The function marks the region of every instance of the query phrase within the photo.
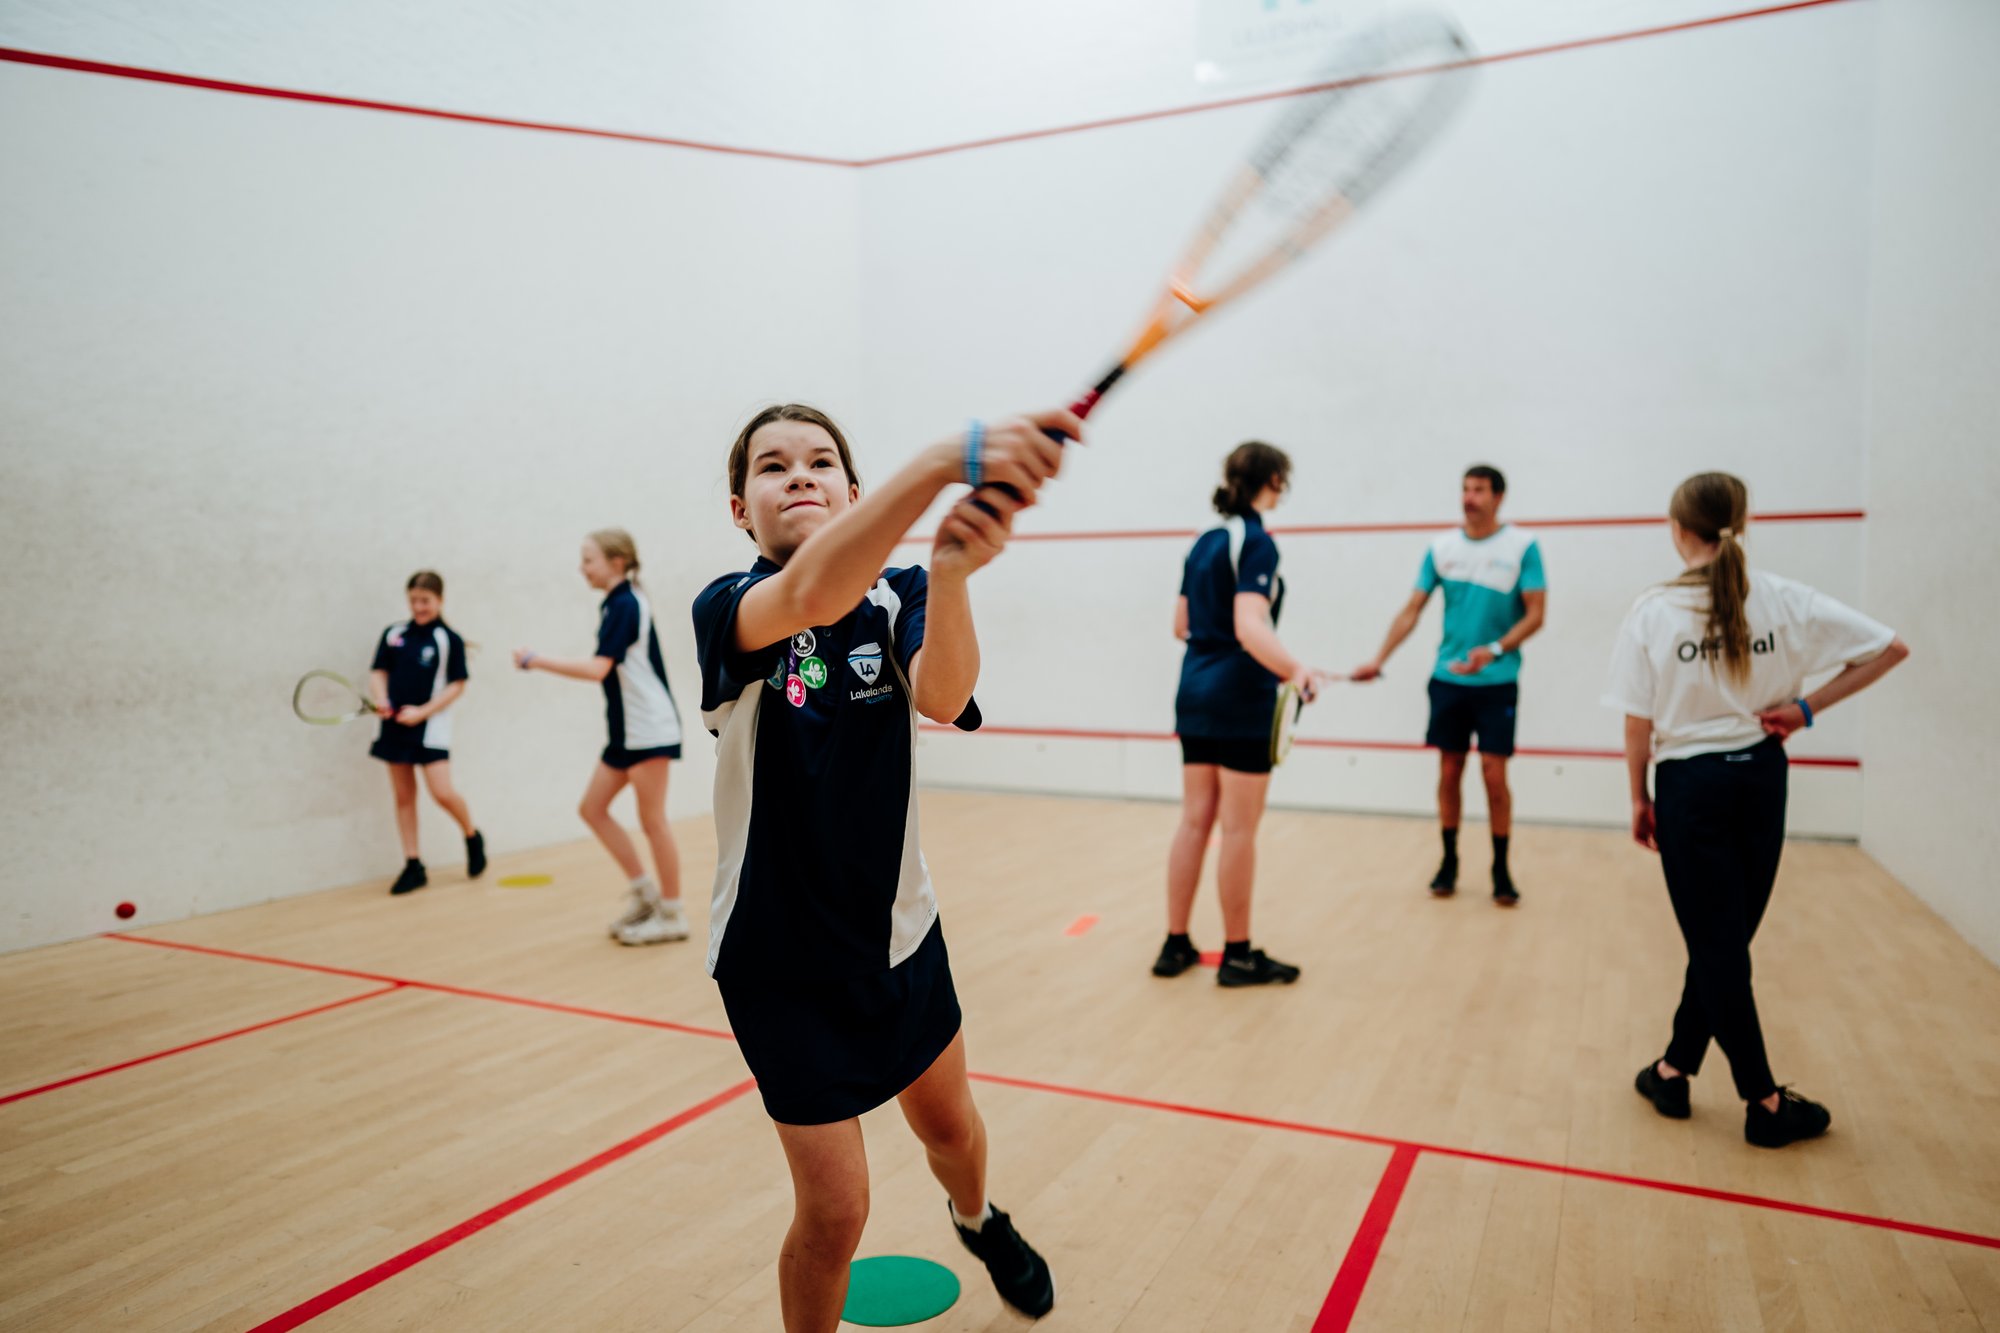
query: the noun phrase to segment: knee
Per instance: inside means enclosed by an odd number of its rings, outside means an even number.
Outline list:
[[[1217,813],[1216,805],[1210,801],[1198,804],[1183,804],[1181,823],[1184,829],[1206,835],[1214,825]]]
[[[917,1133],[926,1149],[941,1156],[957,1158],[969,1155],[976,1149],[982,1130],[982,1124],[976,1109],[969,1108],[965,1114],[944,1118],[935,1123],[927,1123]]]
[[[856,1193],[798,1201],[795,1212],[795,1223],[804,1242],[813,1249],[843,1257],[851,1256],[859,1246],[869,1212],[869,1196],[864,1188]]]
[[[651,838],[671,837],[671,827],[664,811],[649,811],[641,810],[640,821],[643,831]]]
[[[580,819],[588,825],[595,826],[604,816],[607,808],[596,804],[587,799],[578,804],[577,813]]]

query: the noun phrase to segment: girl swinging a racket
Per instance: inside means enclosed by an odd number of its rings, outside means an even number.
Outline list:
[[[796,1211],[778,1263],[784,1326],[792,1333],[835,1330],[868,1206],[868,1169],[858,1116],[893,1098],[924,1148],[961,1242],[985,1264],[1003,1301],[1037,1318],[1055,1301],[1049,1267],[986,1196],[987,1134],[970,1092],[959,1009],[933,891],[919,845],[913,767],[918,716],[972,730],[979,722],[972,696],[980,661],[966,581],[1006,546],[1013,517],[1059,469],[1062,449],[1047,431],[1080,436],[1080,420],[1064,410],[980,425],[927,449],[865,500],[842,432],[816,408],[786,404],[764,409],[743,428],[727,456],[732,519],[758,546],[754,564],[710,582],[693,605],[705,726],[719,738],[715,796],[718,855],[707,962],[792,1170]],[[895,545],[948,485],[993,483],[978,502],[963,498],[940,523],[928,568],[883,568]]]
[[[636,584],[640,565],[633,538],[622,529],[608,528],[590,534],[582,544],[579,572],[592,588],[604,593],[596,651],[588,658],[549,658],[524,647],[514,651],[516,666],[603,685],[609,739],[578,808],[581,817],[630,880],[626,911],[609,925],[612,937],[622,944],[636,946],[686,939],[690,933],[680,898],[678,850],[666,814],[669,763],[681,755],[681,723],[668,681],[649,600]],[[651,848],[658,877],[649,876],[634,844],[609,807],[627,784],[632,788],[643,832]]]
[[[449,756],[451,719],[447,711],[463,693],[469,676],[465,641],[442,621],[444,583],[439,574],[425,569],[412,575],[406,585],[411,618],[391,624],[379,638],[370,673],[370,694],[383,724],[369,753],[389,766],[398,831],[406,861],[390,892],[400,896],[427,885],[427,871],[419,856],[416,773],[420,769],[434,801],[458,823],[465,837],[467,878],[478,878],[486,867],[485,845],[465,801],[453,785]]]
[[[1200,536],[1187,557],[1174,617],[1174,635],[1187,643],[1176,702],[1176,726],[1183,752],[1183,807],[1169,853],[1167,895],[1168,935],[1152,968],[1154,976],[1176,977],[1200,960],[1189,934],[1190,916],[1211,831],[1219,817],[1222,829],[1218,874],[1226,944],[1216,980],[1224,988],[1294,982],[1301,971],[1250,947],[1250,920],[1257,830],[1265,805],[1273,762],[1274,719],[1280,682],[1289,683],[1305,701],[1313,699],[1326,676],[1302,664],[1280,643],[1275,628],[1285,594],[1277,547],[1261,521],[1287,491],[1292,462],[1282,450],[1261,441],[1241,443],[1228,457],[1212,503],[1224,522]]]

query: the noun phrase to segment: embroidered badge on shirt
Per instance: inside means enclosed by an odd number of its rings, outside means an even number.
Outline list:
[[[798,674],[791,674],[787,679],[785,688],[788,702],[796,708],[804,706],[807,696],[807,691],[805,683]]]
[[[882,664],[882,651],[879,644],[871,642],[857,647],[848,655],[848,664],[865,685],[873,685],[880,675]]]
[[[807,686],[813,689],[819,689],[827,683],[828,669],[823,660],[815,656],[805,658],[799,665],[799,674]]]
[[[815,652],[817,647],[816,638],[812,630],[808,629],[797,632],[793,635],[791,641],[794,654],[802,659],[812,656]]]

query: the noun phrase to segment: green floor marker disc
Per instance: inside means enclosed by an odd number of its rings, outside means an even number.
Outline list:
[[[545,874],[518,874],[501,877],[497,882],[500,886],[519,888],[548,886],[552,881],[552,876]]]
[[[960,1295],[960,1284],[952,1270],[929,1260],[906,1256],[880,1256],[854,1261],[850,1266],[850,1286],[841,1319],[864,1327],[895,1327],[923,1322],[946,1312]]]

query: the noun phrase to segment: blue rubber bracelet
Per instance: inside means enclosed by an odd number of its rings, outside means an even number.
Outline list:
[[[1814,711],[1803,697],[1794,699],[1794,702],[1800,709],[1804,718],[1804,727],[1811,728],[1814,724]]]
[[[966,483],[977,491],[980,486],[980,477],[984,472],[980,450],[986,446],[986,422],[977,420],[966,427]]]

